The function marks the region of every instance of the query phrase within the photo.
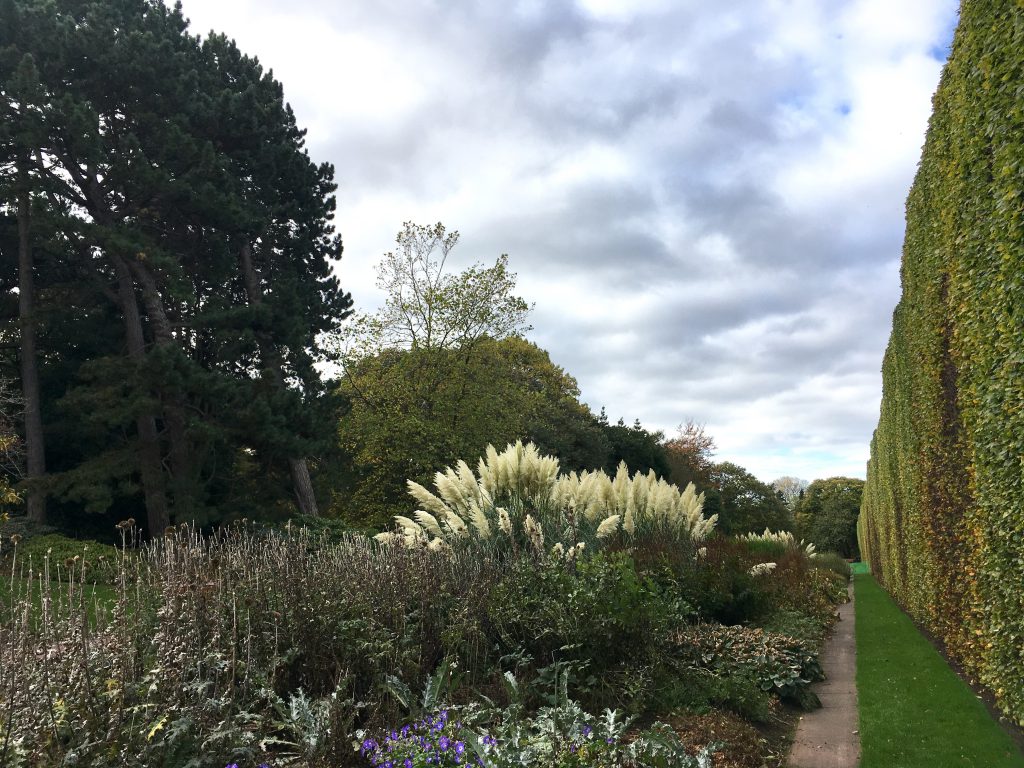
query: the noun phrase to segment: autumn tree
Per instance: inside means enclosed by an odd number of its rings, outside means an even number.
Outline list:
[[[664,443],[665,450],[672,482],[682,488],[691,482],[700,488],[708,488],[711,483],[711,472],[716,445],[713,437],[705,431],[705,426],[689,419],[677,428],[676,435]]]
[[[337,487],[333,509],[339,516],[368,527],[385,525],[394,513],[408,511],[406,479],[428,484],[434,472],[460,459],[480,455],[489,443],[500,447],[517,439],[530,440],[561,459],[566,469],[599,468],[606,463],[611,446],[590,410],[579,402],[579,387],[573,378],[551,361],[547,353],[522,338],[530,305],[515,293],[515,274],[509,271],[507,256],[499,256],[492,265],[475,264],[458,273],[449,269],[449,256],[459,237],[441,224],[426,226],[406,223],[396,237],[397,248],[385,255],[378,267],[378,284],[386,294],[380,311],[357,317],[338,341],[343,370],[337,389],[349,408],[338,424],[338,437],[345,459],[336,465]]]
[[[591,412],[579,401],[576,381],[552,362],[545,351],[517,336],[501,340],[482,339],[470,349],[392,349],[353,362],[339,384],[340,393],[349,401],[349,410],[339,421],[338,436],[344,457],[337,469],[332,513],[367,528],[386,526],[393,514],[408,512],[407,478],[428,485],[436,471],[460,459],[481,455],[488,444],[500,447],[519,439],[535,442],[547,454],[558,456],[566,469],[601,468],[607,456],[608,446]],[[435,386],[425,388],[423,370],[443,371]]]

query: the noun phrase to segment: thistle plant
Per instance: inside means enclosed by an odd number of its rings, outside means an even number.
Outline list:
[[[526,548],[569,558],[579,555],[581,544],[595,548],[621,540],[631,542],[653,536],[668,540],[700,542],[712,533],[718,516],[703,517],[703,494],[697,494],[691,483],[682,491],[652,473],[631,475],[623,462],[611,478],[603,471],[560,474],[558,459],[542,455],[533,443],[516,442],[500,453],[491,445],[479,461],[476,474],[464,460],[434,475],[435,493],[413,481],[408,481],[409,493],[421,507],[410,516],[395,516],[396,531],[378,535],[378,540],[441,548],[463,542],[492,547]]]

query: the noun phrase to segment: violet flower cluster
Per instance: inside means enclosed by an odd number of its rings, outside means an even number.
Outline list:
[[[361,745],[360,752],[374,768],[448,768],[455,766],[485,765],[480,757],[474,757],[466,744],[474,737],[464,729],[461,721],[450,722],[447,710],[443,710],[435,716],[428,716],[416,722],[386,733],[382,739],[365,738]],[[490,737],[484,737],[483,744],[490,747],[496,742]]]

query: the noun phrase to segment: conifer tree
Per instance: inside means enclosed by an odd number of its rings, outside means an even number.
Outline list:
[[[141,487],[151,533],[176,519],[214,519],[241,458],[255,451],[265,472],[286,467],[301,511],[317,513],[305,455],[326,440],[325,419],[316,417],[325,395],[314,365],[321,356],[316,339],[346,317],[351,303],[332,272],[342,247],[333,229],[333,168],[311,162],[279,83],[223,36],[192,37],[179,7],[168,8],[155,0],[4,0],[0,11],[4,109],[21,107],[8,73],[17,62],[30,61],[38,74],[38,125],[29,154],[30,199],[44,201],[53,213],[53,240],[62,275],[89,287],[61,289],[60,296],[82,302],[75,310],[104,328],[97,340],[82,340],[51,372],[64,378],[66,395],[50,404],[64,427],[97,435],[107,429],[107,445],[88,455],[65,456],[48,484],[53,494],[101,510]],[[52,324],[77,334],[55,305]],[[136,466],[138,485],[124,474],[125,455]]]

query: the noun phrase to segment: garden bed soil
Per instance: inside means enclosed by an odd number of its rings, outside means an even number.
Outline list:
[[[678,714],[667,719],[667,723],[678,733],[681,739],[692,751],[717,742],[723,746],[713,757],[713,768],[784,768],[801,711],[797,707],[780,705],[767,723],[753,724],[731,713],[716,709],[702,714]]]

